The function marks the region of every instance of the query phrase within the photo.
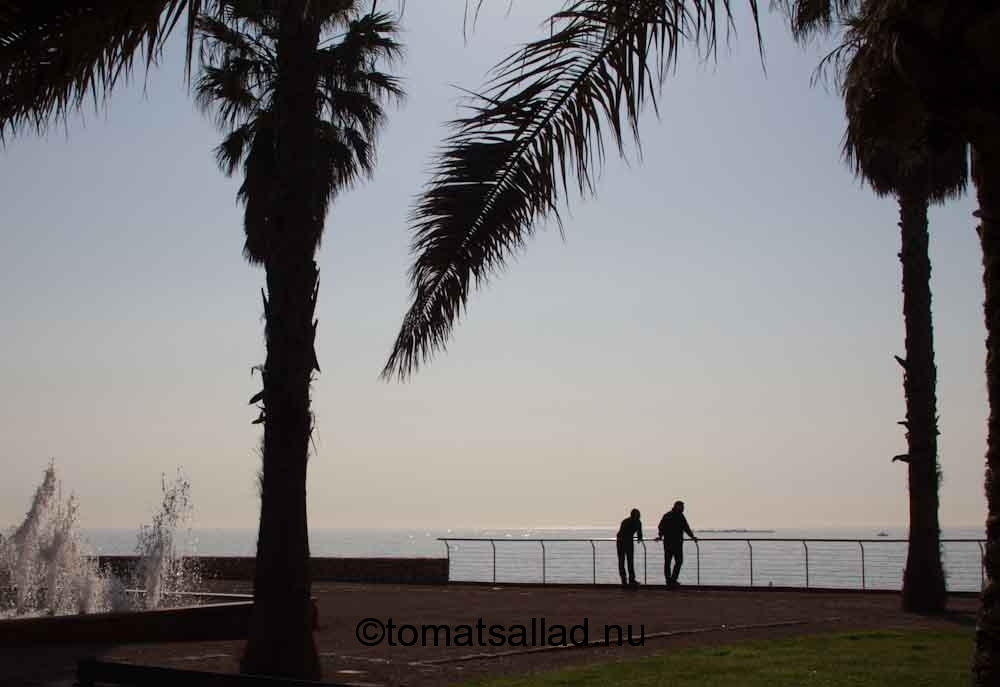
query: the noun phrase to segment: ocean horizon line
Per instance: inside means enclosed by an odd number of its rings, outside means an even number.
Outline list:
[[[613,523],[600,525],[566,525],[500,526],[495,525],[483,526],[428,526],[418,525],[396,526],[389,525],[372,527],[309,525],[310,531],[379,532],[412,532],[441,533],[498,531],[502,532],[561,531],[614,531],[616,527]],[[861,530],[865,529],[888,530],[907,530],[908,526],[904,524],[869,523],[857,524],[852,523],[802,526],[719,526],[691,527],[696,531],[706,532],[755,533],[777,532],[791,530],[799,531],[820,530]],[[235,532],[256,531],[258,526],[229,526],[195,525],[181,528],[186,531],[231,531]],[[82,531],[136,531],[138,527],[108,526],[83,526]],[[974,524],[942,524],[941,529],[985,529],[985,525],[981,523]],[[656,524],[648,524],[652,531]]]

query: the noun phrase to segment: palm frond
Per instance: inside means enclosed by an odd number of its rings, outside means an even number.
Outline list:
[[[380,103],[364,92],[336,89],[323,89],[322,96],[327,106],[324,118],[349,126],[357,126],[369,135],[373,135],[383,123],[385,118],[384,110]]]
[[[393,37],[399,29],[389,14],[381,13],[371,13],[349,22],[347,31],[336,41],[324,46],[317,53],[320,75],[324,90],[329,94],[336,92],[355,92],[362,97],[367,97],[375,101],[400,100],[404,93],[399,79],[376,69],[377,64],[391,65],[402,56],[402,46]]]
[[[194,86],[195,102],[203,112],[214,112],[217,126],[224,130],[236,127],[247,122],[258,112],[267,108],[273,88],[277,66],[275,49],[253,31],[260,31],[260,19],[248,20],[201,15],[196,22],[196,33],[200,42],[199,53],[202,66],[200,75]]]
[[[988,0],[954,3],[927,2],[920,0],[865,0],[859,3],[857,12],[850,17],[848,34],[879,51],[881,60],[892,65],[896,75],[917,92],[924,107],[938,122],[947,122],[965,129],[967,134],[991,136],[1000,124],[1000,96],[996,87],[1000,58],[995,35],[1000,25],[1000,6]]]
[[[215,150],[217,164],[226,176],[232,176],[247,156],[254,137],[255,127],[251,124],[245,124],[232,131]]]
[[[793,36],[800,41],[806,41],[815,35],[828,33],[838,28],[846,21],[857,12],[864,0],[778,0],[776,4],[788,19]]]
[[[418,201],[412,216],[415,260],[410,272],[413,299],[382,375],[404,378],[445,345],[465,306],[470,290],[504,267],[506,259],[526,243],[540,221],[548,217],[560,221],[559,204],[573,177],[580,193],[590,192],[605,156],[604,139],[608,136],[622,156],[628,134],[638,143],[638,116],[644,105],[657,109],[656,95],[683,39],[689,40],[710,56],[716,47],[717,9],[729,28],[733,27],[729,0],[577,0],[551,18],[552,34],[521,48],[495,68],[483,94],[475,101],[470,115],[452,123],[452,131],[437,156],[433,179]],[[756,21],[757,4],[748,0]]]
[[[26,127],[42,131],[53,121],[80,107],[90,98],[96,105],[110,94],[117,84],[128,79],[137,61],[150,65],[155,64],[165,40],[183,16],[188,16],[188,61],[191,54],[194,20],[197,13],[214,7],[212,0],[110,0],[103,2],[85,2],[50,0],[4,0],[0,9],[0,136],[8,132],[16,134]]]
[[[390,13],[373,11],[349,22],[347,32],[334,46],[333,52],[339,56],[342,63],[359,65],[366,64],[370,67],[377,62],[392,62],[401,59],[404,47],[394,38],[400,29],[395,19]]]
[[[316,216],[325,217],[331,204],[340,193],[353,187],[360,177],[370,175],[374,167],[374,147],[367,136],[355,130],[346,129],[326,121],[319,121],[315,133],[315,141],[313,145],[316,192],[312,194],[313,202],[313,211]],[[319,246],[322,238],[322,225],[319,232],[312,240]]]
[[[276,40],[278,23],[278,16],[281,0],[219,0],[220,7],[217,16],[228,24],[245,29],[253,26],[257,34]]]
[[[205,65],[195,85],[195,103],[206,113],[214,111],[217,125],[221,128],[238,126],[252,116],[259,108],[258,96],[248,85],[248,75],[244,63],[233,59],[220,68]]]
[[[843,150],[845,158],[857,174],[866,180],[879,195],[898,195],[902,193],[918,193],[932,202],[940,202],[958,196],[966,189],[969,179],[968,146],[961,132],[953,123],[936,118],[925,108],[918,92],[896,72],[891,48],[882,42],[886,36],[862,33],[863,24],[854,19],[837,59],[844,64],[840,70],[847,123]]]
[[[252,141],[244,163],[244,180],[238,192],[238,197],[244,204],[244,227],[245,239],[243,255],[249,262],[256,265],[263,264],[268,254],[268,246],[273,239],[271,229],[271,210],[276,190],[275,185],[275,171],[277,167],[275,149],[275,137],[272,118],[267,112],[256,118]]]

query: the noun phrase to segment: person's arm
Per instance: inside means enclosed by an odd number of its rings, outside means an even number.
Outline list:
[[[683,526],[684,530],[692,540],[697,541],[697,537],[695,536],[690,528],[685,517],[683,521]]]
[[[642,530],[641,521],[636,522],[636,533],[637,541],[642,542],[643,538],[642,534]]]

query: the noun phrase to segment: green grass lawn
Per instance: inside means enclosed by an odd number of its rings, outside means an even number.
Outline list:
[[[622,685],[633,687],[668,685],[672,687],[919,687],[965,687],[969,684],[973,637],[971,629],[952,632],[869,632],[817,636],[786,640],[746,643],[722,647],[676,651],[662,656],[643,658],[520,678],[487,679],[469,684],[484,687],[534,687],[564,685],[585,686]]]

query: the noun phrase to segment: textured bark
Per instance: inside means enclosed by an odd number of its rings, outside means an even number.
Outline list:
[[[313,318],[318,271],[313,259],[318,232],[311,193],[315,188],[310,153],[315,114],[315,86],[318,76],[314,57],[320,30],[306,15],[306,1],[288,1],[282,5],[276,97],[276,176],[280,181],[270,216],[275,228],[265,259],[268,298],[265,304],[267,356],[264,373],[264,403],[265,411],[261,511],[254,586],[255,605],[241,667],[244,672],[318,680],[321,672],[313,634],[306,497],[308,446],[312,420],[309,390],[314,361],[315,328]]]
[[[900,213],[902,280],[906,367],[904,377],[908,450],[909,526],[907,561],[903,579],[903,607],[907,612],[940,613],[946,608],[946,591],[940,551],[939,504],[939,470],[937,448],[936,383],[931,306],[929,240],[927,221],[928,200],[925,194],[900,193],[899,197]]]
[[[985,491],[987,503],[985,566],[985,580],[976,630],[973,670],[975,684],[979,687],[994,687],[1000,683],[1000,590],[997,585],[1000,574],[1000,137],[992,136],[991,145],[978,144],[973,147],[973,179],[976,185],[980,219],[979,232],[983,256],[985,299],[984,310],[987,335],[986,373],[989,408],[985,479]]]

